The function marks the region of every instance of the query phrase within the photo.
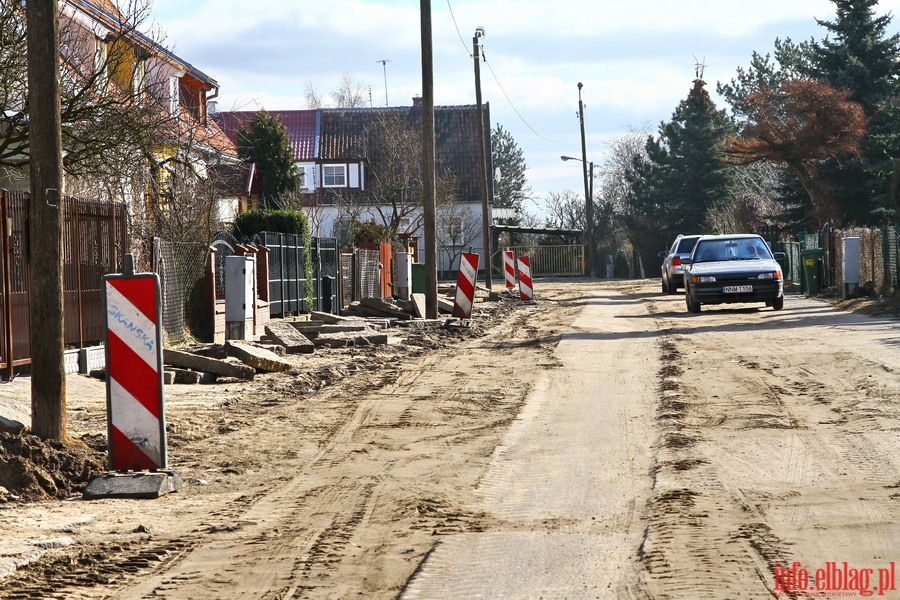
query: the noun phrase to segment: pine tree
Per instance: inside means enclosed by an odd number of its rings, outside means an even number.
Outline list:
[[[526,172],[527,168],[523,152],[509,131],[505,130],[502,125],[497,124],[491,134],[492,152],[492,161],[495,172],[499,171],[499,177],[495,177],[494,188],[494,206],[514,209],[517,216],[521,215],[523,211],[523,202],[528,198],[531,191],[527,184]]]
[[[869,129],[861,157],[857,160],[833,162],[823,170],[834,190],[835,196],[839,201],[843,221],[864,224],[877,220],[877,215],[896,214],[896,206],[890,195],[890,185],[893,166],[892,158],[900,153],[900,137],[898,113],[891,104],[900,94],[900,35],[887,36],[891,15],[875,16],[876,0],[832,0],[837,9],[835,21],[816,20],[827,32],[826,38],[813,46],[813,75],[826,80],[834,87],[851,90],[851,100],[861,104],[869,121]]]
[[[259,176],[259,189],[263,207],[269,206],[285,193],[296,191],[300,186],[301,180],[294,162],[294,156],[287,137],[284,125],[275,117],[264,111],[258,111],[239,134],[238,152],[241,159],[256,165]]]
[[[708,211],[728,196],[732,168],[721,161],[721,148],[725,139],[735,133],[735,127],[724,111],[717,110],[705,88],[705,81],[697,78],[686,100],[679,103],[670,122],[661,124],[658,137],[649,137],[646,146],[647,156],[637,158],[630,178],[634,185],[632,201],[634,213],[639,214],[652,232],[667,240],[678,234],[706,233]]]

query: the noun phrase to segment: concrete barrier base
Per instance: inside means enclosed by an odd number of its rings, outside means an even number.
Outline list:
[[[90,481],[83,494],[85,499],[108,498],[139,498],[152,499],[180,489],[183,484],[182,479],[172,471],[115,472],[109,472],[96,476]]]

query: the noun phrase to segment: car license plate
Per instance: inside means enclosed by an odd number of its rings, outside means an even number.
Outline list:
[[[723,293],[745,293],[753,291],[753,285],[742,285],[740,286],[726,286],[722,288]]]

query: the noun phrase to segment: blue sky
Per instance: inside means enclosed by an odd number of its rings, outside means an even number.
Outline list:
[[[485,27],[483,46],[488,62],[481,65],[483,99],[490,103],[491,121],[510,131],[525,154],[530,185],[535,196],[544,197],[551,191],[583,190],[579,163],[560,161],[560,155],[580,156],[577,82],[583,82],[588,160],[601,163],[609,141],[631,130],[655,131],[690,90],[697,60],[703,62],[709,91],[714,94],[716,82],[731,80],[737,67],[748,65],[752,51],[770,52],[775,38],[820,39],[826,34],[814,19],[834,20],[835,4],[826,0],[481,0],[432,0],[435,102],[441,105],[475,104],[472,39],[477,27]],[[154,0],[151,19],[161,26],[167,47],[221,83],[220,109],[305,109],[305,90],[309,82],[327,99],[345,73],[371,90],[372,105],[385,106],[385,69],[379,61],[386,59],[387,95],[390,105],[411,105],[412,97],[421,93],[419,1],[413,0]],[[894,15],[890,33],[900,32],[900,0],[881,0],[876,13]],[[529,207],[532,213],[540,210],[540,202]]]

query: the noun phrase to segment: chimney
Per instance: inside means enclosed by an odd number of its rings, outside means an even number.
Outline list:
[[[209,116],[214,117],[218,116],[219,112],[218,107],[218,101],[207,101],[207,112]]]
[[[416,107],[421,108],[423,104],[422,97],[417,95],[412,98],[413,102],[413,107]]]

